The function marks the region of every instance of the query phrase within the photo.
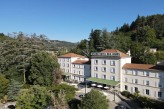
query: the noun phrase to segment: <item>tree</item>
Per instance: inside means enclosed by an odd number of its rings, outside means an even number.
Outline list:
[[[52,56],[51,57],[48,53],[42,52],[40,52],[32,56],[32,58],[30,64],[29,72],[28,77],[30,84],[39,85],[45,86],[49,86],[52,85],[53,81],[53,75],[54,75],[53,73],[55,69],[55,68],[59,68],[59,67],[58,63],[54,60]]]
[[[68,102],[74,98],[75,94],[76,88],[75,88],[72,86],[70,86],[66,84],[60,84],[58,85],[50,86],[49,89],[50,90],[56,94],[57,96],[60,92],[61,91],[65,93],[65,98],[67,102]]]
[[[11,101],[15,101],[17,97],[21,87],[23,86],[18,82],[13,79],[10,80],[10,85],[9,85],[7,94],[8,96],[8,100]]]
[[[0,74],[0,99],[2,99],[7,93],[7,89],[9,85],[9,80],[5,78],[5,76]]]
[[[105,96],[100,92],[96,90],[94,90],[92,89],[91,91],[84,96],[84,98],[82,98],[82,109],[108,109],[108,102]]]
[[[50,95],[47,91],[45,87],[35,86],[32,87],[28,90],[23,90],[19,95],[17,99],[16,105],[16,109],[44,109],[50,105],[51,103],[51,99]]]
[[[105,28],[102,32],[102,49],[109,49],[110,47],[110,34]]]
[[[98,50],[100,50],[102,45],[101,46],[101,41],[102,37],[101,39],[102,31],[100,30],[93,30],[95,31],[92,30],[90,34],[89,40],[90,39],[89,43],[91,51],[93,49],[94,50],[100,51]],[[91,49],[91,48],[92,48],[92,49]]]
[[[52,101],[53,109],[68,109],[68,105],[66,100],[65,93],[63,90],[60,90],[60,91],[56,96],[52,91],[51,95]]]

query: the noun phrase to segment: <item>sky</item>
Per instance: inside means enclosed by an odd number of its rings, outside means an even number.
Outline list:
[[[16,32],[22,32],[28,34],[36,33],[38,35],[42,34],[46,35],[49,39],[54,40],[60,40],[72,42],[78,42],[83,39],[87,39],[92,29],[107,29],[108,31],[112,31],[121,26],[125,23],[130,23],[135,20],[138,15],[142,16],[146,16],[154,14],[164,14],[164,0],[0,0],[0,33],[4,33],[6,34]]]

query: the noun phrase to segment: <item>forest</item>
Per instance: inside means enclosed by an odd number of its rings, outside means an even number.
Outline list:
[[[91,32],[88,39],[81,40],[78,44],[76,48],[75,48],[70,51],[89,57],[91,52],[97,52],[101,51],[105,49],[117,49],[125,53],[129,50],[130,50],[133,64],[134,63],[149,64],[155,64],[159,61],[164,61],[164,15],[159,14],[144,17],[146,16],[139,16],[130,24],[125,23],[123,26],[117,28],[114,31],[110,32],[105,29],[100,30],[100,29],[91,30]],[[150,48],[156,48],[158,52],[154,53],[150,52]]]

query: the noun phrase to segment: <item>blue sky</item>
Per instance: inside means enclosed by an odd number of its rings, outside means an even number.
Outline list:
[[[73,42],[77,42],[83,39],[88,38],[90,33],[91,29],[102,29],[106,28],[109,32],[113,30],[117,27],[119,27],[125,23],[130,23],[136,19],[137,15],[145,16],[155,14],[164,14],[164,0],[0,0],[0,32],[7,34],[8,33],[17,32],[21,31],[28,34],[36,33],[37,34],[45,34],[49,39],[58,40],[63,40]]]

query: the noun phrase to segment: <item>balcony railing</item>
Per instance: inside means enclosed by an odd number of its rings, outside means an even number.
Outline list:
[[[92,51],[91,56],[118,56],[119,58],[120,54],[121,53],[114,52],[116,53],[105,53],[97,52],[93,52]]]

